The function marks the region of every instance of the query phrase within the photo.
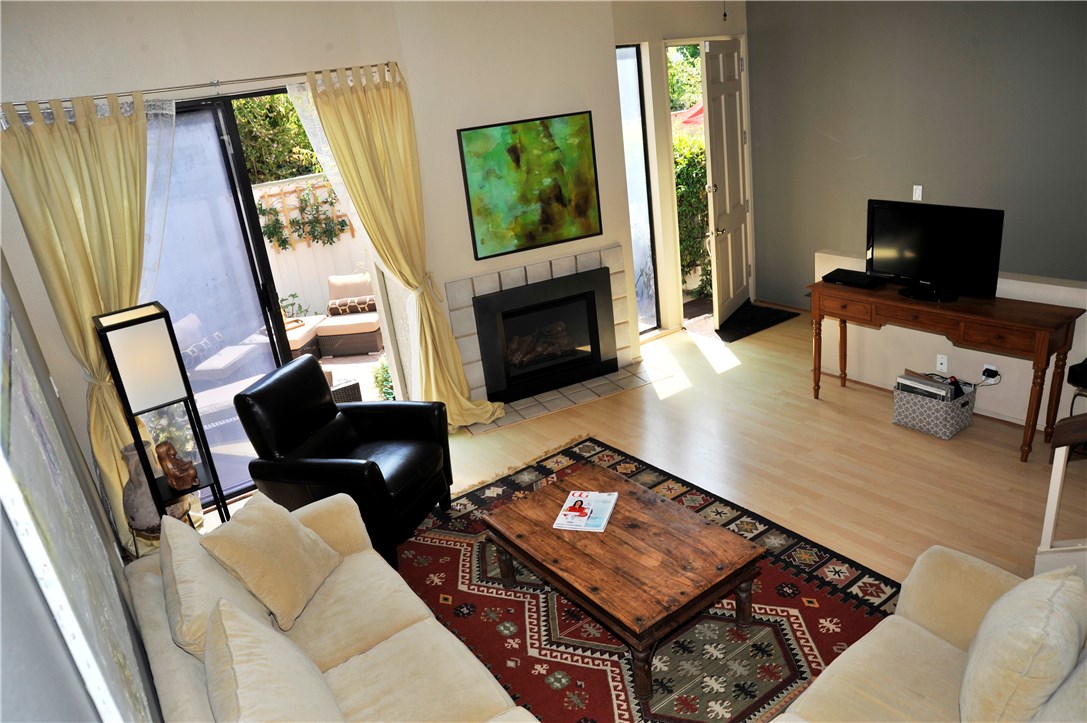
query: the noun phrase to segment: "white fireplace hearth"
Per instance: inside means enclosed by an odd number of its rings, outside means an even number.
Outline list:
[[[447,304],[451,323],[473,399],[484,400],[488,398],[473,303],[475,297],[603,267],[609,268],[617,360],[620,370],[631,365],[633,358],[630,333],[630,321],[625,274],[621,247],[617,244],[612,247],[523,266],[519,266],[450,282],[445,285]]]

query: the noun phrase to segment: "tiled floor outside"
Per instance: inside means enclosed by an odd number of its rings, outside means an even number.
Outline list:
[[[651,368],[642,362],[637,362],[613,373],[505,404],[505,415],[490,423],[485,424],[479,423],[471,425],[466,428],[471,434],[477,434],[513,424],[579,404],[592,401],[624,390],[639,387],[663,377],[662,373]]]

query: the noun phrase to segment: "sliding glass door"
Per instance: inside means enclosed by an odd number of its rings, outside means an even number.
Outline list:
[[[229,154],[237,145],[231,117],[223,104],[215,101],[177,109],[172,174],[161,249],[150,249],[140,295],[141,301],[158,300],[168,309],[222,487],[228,497],[252,487],[247,464],[255,455],[235,413],[232,396],[277,366],[286,342],[275,342],[282,334],[282,324],[273,323],[280,310],[267,302],[277,298],[261,243],[254,244],[249,220],[253,214],[237,188],[249,188],[243,171]],[[170,419],[162,419],[153,437],[172,434]]]
[[[655,253],[648,181],[648,164],[641,64],[638,46],[621,46],[616,49],[627,185],[635,276],[635,285],[640,333],[659,328],[659,310]]]

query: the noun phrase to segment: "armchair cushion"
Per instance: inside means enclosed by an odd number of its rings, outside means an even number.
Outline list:
[[[1075,666],[1087,633],[1087,592],[1073,565],[1038,575],[1023,582],[997,600],[986,614],[969,649],[960,702],[962,721],[1027,720],[1046,702]]]
[[[331,690],[318,669],[288,638],[255,620],[225,600],[219,603],[209,619],[205,663],[208,696],[216,721],[343,721],[344,717]]]
[[[255,618],[267,620],[268,612],[262,603],[246,589],[242,583],[219,564],[201,545],[201,534],[176,518],[163,516],[160,541],[160,561],[166,609],[173,639],[182,649],[203,661],[208,618],[220,599],[225,599]]]
[[[340,564],[342,557],[314,532],[305,527],[283,507],[257,493],[225,524],[203,536],[201,544],[219,563],[239,579],[274,615],[281,630],[289,630],[314,594],[333,570]]]

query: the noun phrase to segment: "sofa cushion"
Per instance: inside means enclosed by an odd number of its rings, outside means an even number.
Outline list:
[[[959,692],[966,660],[964,651],[909,620],[896,614],[885,619],[830,664],[789,708],[788,713],[805,721],[951,721],[959,718]]]
[[[178,646],[202,660],[204,653],[204,642],[208,617],[221,598],[227,599],[252,616],[267,619],[268,612],[264,605],[246,589],[244,585],[213,558],[201,545],[202,536],[195,530],[176,518],[163,516],[160,541],[160,565],[163,581],[165,603],[173,639]]]
[[[204,663],[174,643],[164,601],[163,579],[156,568],[153,572],[132,572],[137,563],[149,559],[144,557],[129,565],[125,570],[144,648],[148,651],[148,661],[156,686],[157,699],[164,722],[212,720],[212,712],[206,695],[193,694],[206,690]]]
[[[314,594],[333,570],[340,564],[342,557],[315,533],[304,526],[284,508],[258,492],[226,523],[204,536],[202,544],[209,553],[244,584],[273,614],[281,630],[289,630]]]
[[[343,721],[344,717],[331,691],[316,666],[284,635],[259,622],[225,600],[219,603],[209,619],[205,660],[208,698],[216,721]]]
[[[379,554],[372,550],[345,557],[339,567],[328,577],[287,634],[323,672],[363,652],[416,622],[432,617],[431,611]]]
[[[1074,565],[1038,575],[1021,583],[998,599],[986,614],[970,647],[960,699],[961,718],[965,721],[1027,720],[1046,702],[1075,666],[1087,632],[1087,596],[1083,579],[1076,574]]]
[[[513,701],[482,663],[435,618],[427,618],[408,627],[367,651],[326,672],[325,678],[346,718],[352,720],[409,721],[483,721],[513,707]],[[420,681],[419,689],[426,694],[409,694],[374,695],[374,691],[405,691],[406,681]]]

